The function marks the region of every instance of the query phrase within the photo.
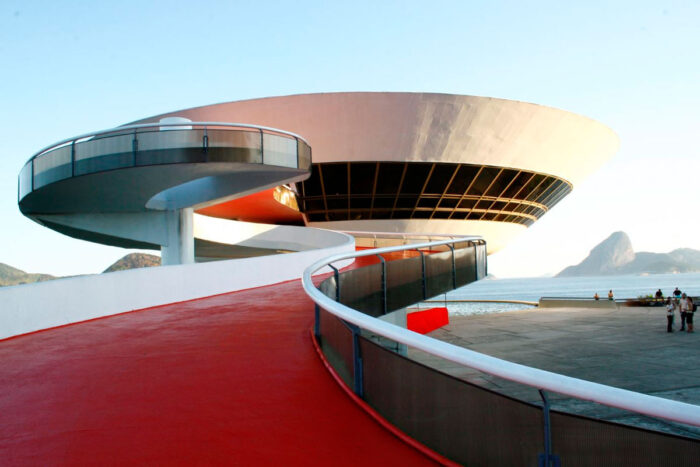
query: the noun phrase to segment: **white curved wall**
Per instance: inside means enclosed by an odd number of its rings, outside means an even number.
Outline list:
[[[323,248],[293,253],[242,259],[138,269],[104,274],[80,276],[17,286],[0,288],[0,339],[58,326],[139,309],[188,300],[277,283],[300,278],[304,269],[312,263],[330,255],[354,251],[354,239],[342,233],[307,229],[310,235],[322,236],[326,244],[334,244]],[[349,264],[353,260],[348,260],[342,266]]]
[[[344,231],[362,231],[399,233],[406,232],[418,234],[440,234],[464,236],[478,235],[486,239],[488,254],[492,254],[500,250],[511,240],[527,228],[523,225],[512,223],[489,221],[436,219],[377,219],[371,220],[320,222],[309,223],[314,227]]]
[[[165,116],[182,116],[198,121],[242,122],[279,128],[302,135],[313,149],[313,162],[354,161],[411,161],[483,164],[530,170],[562,177],[575,185],[598,168],[618,150],[619,140],[613,131],[592,119],[562,110],[524,102],[485,97],[428,93],[352,92],[293,95],[224,103],[182,110],[145,119],[140,122],[153,122]]]
[[[305,227],[264,224],[229,220],[194,214],[194,238],[227,244],[233,244],[246,247],[303,251],[321,248],[333,247],[338,244],[338,239],[333,231],[320,230],[324,228],[310,229]]]

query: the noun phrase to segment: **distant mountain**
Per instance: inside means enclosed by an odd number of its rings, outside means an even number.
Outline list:
[[[160,257],[154,255],[139,253],[131,253],[123,257],[106,269],[104,273],[112,272],[137,268],[158,266],[162,263]]]
[[[57,277],[46,274],[28,273],[0,262],[0,286],[8,286],[44,281],[54,279]]]
[[[625,232],[615,232],[597,246],[593,248],[587,257],[577,265],[568,267],[561,271],[556,277],[566,277],[600,275],[631,274],[647,273],[651,274],[695,272],[700,270],[700,251],[686,248],[677,249],[668,253],[634,252],[629,238]]]
[[[0,262],[0,287],[45,281],[60,278],[49,274],[28,273]],[[138,253],[132,253],[126,255],[106,269],[104,272],[110,272],[145,267],[160,266],[160,257],[153,255]]]

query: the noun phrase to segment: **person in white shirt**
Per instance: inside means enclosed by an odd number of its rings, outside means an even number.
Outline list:
[[[668,297],[666,302],[667,316],[667,332],[673,332],[673,327],[674,315],[675,305],[674,300],[670,297]]]

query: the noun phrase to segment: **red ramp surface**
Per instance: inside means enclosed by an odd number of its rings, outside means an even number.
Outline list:
[[[105,318],[0,341],[0,465],[114,465],[135,464],[168,465],[425,465],[433,462],[386,431],[355,405],[334,381],[316,355],[309,333],[313,320],[313,306],[298,281]]]

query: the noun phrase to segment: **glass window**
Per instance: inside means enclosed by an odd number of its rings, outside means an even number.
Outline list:
[[[378,180],[382,180],[380,184],[379,181],[376,188],[376,194],[397,194],[405,164],[403,163],[394,163],[382,162],[379,166],[379,171]]]
[[[466,190],[476,175],[479,170],[479,166],[469,165],[462,165],[447,191],[448,194],[463,195]]]
[[[455,208],[460,200],[453,198],[443,198],[439,205],[439,207],[444,208]]]
[[[418,204],[418,207],[427,207],[434,208],[436,207],[439,200],[440,199],[436,198],[421,197]]]
[[[514,198],[532,176],[533,174],[529,172],[520,172],[515,178],[513,182],[508,188],[502,195],[503,197],[508,198]]]
[[[540,177],[541,183],[528,191],[526,195],[526,199],[530,201],[535,201],[542,193],[546,191],[555,180],[554,178],[539,175],[534,178]]]
[[[394,196],[378,196],[374,198],[374,207],[377,208],[389,208],[393,207],[395,198]]]
[[[417,210],[413,213],[412,218],[421,219],[425,219],[430,218],[432,211],[433,210]]]
[[[347,197],[327,197],[326,203],[329,210],[333,210],[346,209],[348,208],[348,201]]]
[[[403,184],[401,189],[401,193],[414,194],[420,194],[426,181],[431,168],[432,164],[418,163],[409,163],[407,169]]]
[[[517,173],[518,172],[513,170],[507,169],[503,169],[486,193],[486,196],[490,196],[497,197],[501,195],[501,194],[511,182]]]
[[[263,136],[263,164],[293,168],[297,168],[297,144],[296,139],[286,136],[264,133]]]
[[[359,209],[357,208],[369,209],[371,205],[372,200],[370,196],[351,196],[350,201],[350,205],[351,209]]]
[[[327,196],[334,195],[341,195],[339,194],[347,195],[348,191],[347,180],[347,163],[331,163],[329,164],[322,164],[320,165],[325,191]]]
[[[373,188],[377,163],[369,163],[359,162],[350,164],[351,183],[350,192],[352,194],[372,194]]]
[[[313,211],[325,211],[325,207],[323,199],[309,199],[307,198],[303,200],[304,212]]]
[[[457,164],[436,164],[424,192],[432,194],[441,194],[446,190],[447,186],[457,167]]]
[[[476,203],[476,199],[464,199],[462,200],[461,200],[458,206],[461,209],[472,209]]]
[[[544,203],[549,199],[551,199],[553,193],[557,191],[563,182],[560,180],[555,180],[553,179],[551,184],[536,198],[537,202]]]
[[[468,194],[480,196],[484,194],[498,173],[500,169],[492,167],[484,167],[472,186],[471,187]]]
[[[401,196],[397,199],[396,203],[396,207],[399,208],[411,208],[415,207],[418,197],[416,196]]]
[[[450,217],[451,211],[435,211],[433,214],[433,218],[440,219],[446,219]]]

